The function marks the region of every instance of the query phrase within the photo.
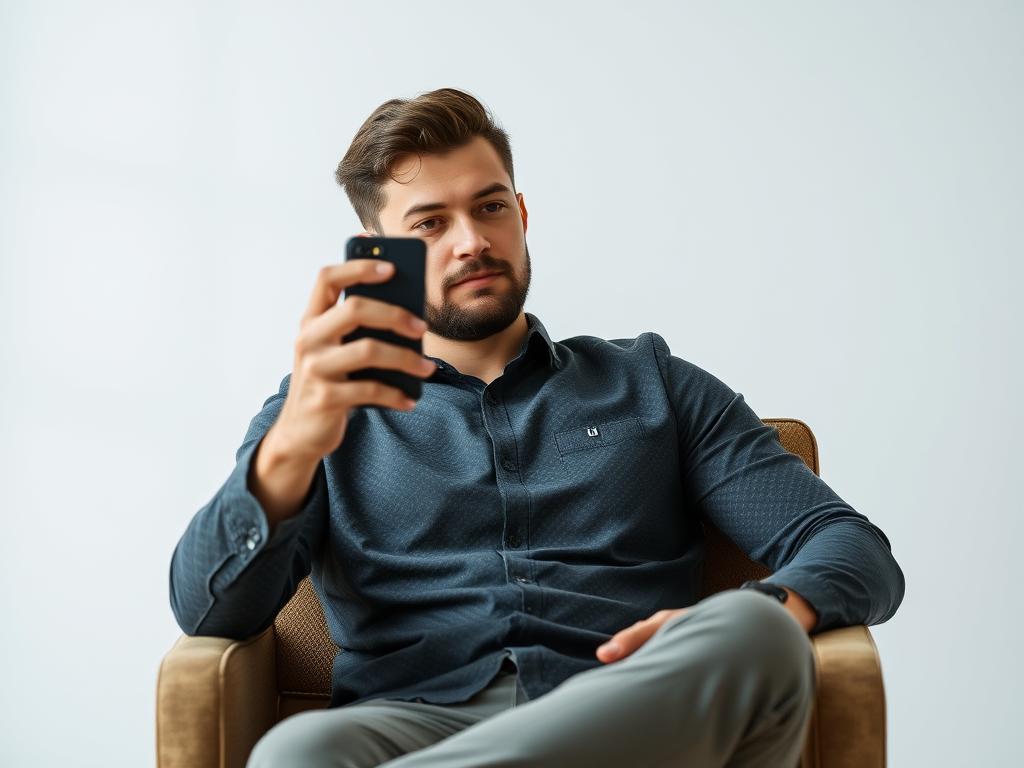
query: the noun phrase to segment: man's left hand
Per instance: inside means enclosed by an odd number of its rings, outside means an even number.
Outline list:
[[[598,647],[596,654],[599,660],[606,663],[620,659],[632,653],[645,643],[665,622],[674,617],[687,612],[689,608],[660,610],[648,618],[637,622],[613,635],[606,643]]]
[[[607,663],[624,658],[638,649],[667,621],[690,610],[689,608],[660,610],[648,618],[637,622],[613,635],[607,642],[597,648],[596,655],[600,661]],[[815,610],[803,597],[789,588],[783,587],[790,596],[783,605],[808,633],[816,625],[817,617]]]

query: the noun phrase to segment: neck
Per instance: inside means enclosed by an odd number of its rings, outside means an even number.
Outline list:
[[[458,341],[436,335],[428,331],[422,337],[424,355],[439,358],[456,368],[460,373],[477,377],[488,384],[502,374],[506,365],[516,356],[528,332],[528,323],[524,312],[520,312],[519,316],[505,329],[480,341]]]

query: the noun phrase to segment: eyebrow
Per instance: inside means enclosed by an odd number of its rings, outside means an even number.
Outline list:
[[[444,209],[447,205],[443,203],[426,203],[411,207],[405,213],[402,218],[403,221],[416,214]],[[480,190],[474,194],[472,199],[474,200],[499,192],[512,192],[504,183],[496,182]]]

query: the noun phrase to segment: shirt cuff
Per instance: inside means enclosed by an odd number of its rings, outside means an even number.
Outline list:
[[[225,486],[225,509],[229,511],[225,522],[233,543],[233,549],[247,562],[264,550],[273,549],[295,540],[312,511],[327,503],[327,490],[325,470],[323,461],[319,462],[311,486],[298,512],[276,524],[272,536],[268,536],[270,528],[266,514],[259,501],[249,490],[248,479],[254,455],[265,436],[242,450]]]

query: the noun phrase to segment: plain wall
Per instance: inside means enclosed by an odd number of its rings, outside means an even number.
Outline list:
[[[2,467],[0,761],[5,766],[139,766],[153,763],[155,686],[159,662],[180,633],[168,605],[170,554],[189,520],[225,481],[250,419],[289,370],[300,318],[320,266],[341,260],[345,239],[362,229],[332,174],[360,123],[381,102],[446,86],[467,89],[490,107],[512,138],[518,188],[525,196],[535,277],[526,308],[541,317],[556,340],[584,333],[613,339],[658,330],[676,354],[705,368],[742,393],[760,416],[802,418],[817,433],[825,482],[887,533],[908,581],[904,603],[892,621],[871,628],[883,658],[891,766],[1019,766],[1020,619],[1016,552],[1023,530],[1019,497],[1022,280],[1024,5],[998,2],[468,3],[76,3],[9,0],[0,5],[0,457]]]

